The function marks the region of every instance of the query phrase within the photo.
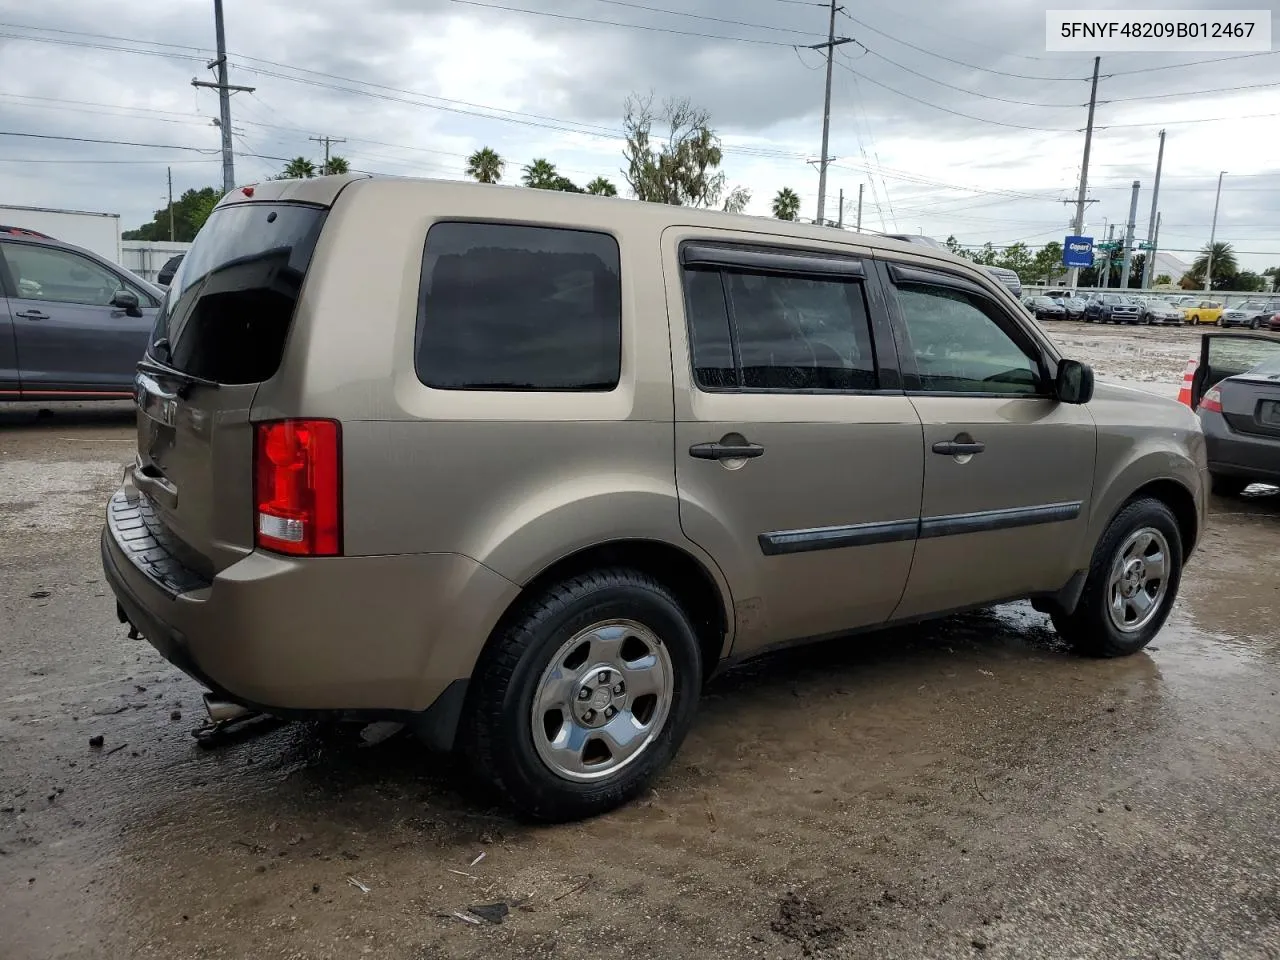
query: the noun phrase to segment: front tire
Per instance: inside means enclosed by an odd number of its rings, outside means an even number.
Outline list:
[[[1164,503],[1151,497],[1128,503],[1113,520],[1096,546],[1080,600],[1072,614],[1053,617],[1058,633],[1081,654],[1099,657],[1127,656],[1142,650],[1161,629],[1176,598],[1182,570],[1183,542],[1175,517]]]
[[[634,798],[671,759],[691,726],[702,684],[701,654],[693,626],[672,593],[652,577],[623,567],[580,574],[531,599],[499,632],[477,666],[470,684],[464,736],[474,773],[496,786],[521,813],[538,820],[561,822],[599,815]]]

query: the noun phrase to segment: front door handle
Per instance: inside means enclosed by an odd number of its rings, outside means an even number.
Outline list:
[[[19,311],[14,314],[16,317],[33,320],[45,320],[50,318],[48,314],[38,310],[31,309],[29,310]]]
[[[968,456],[985,452],[985,443],[978,441],[954,441],[940,441],[933,444],[932,449],[933,453],[948,456]]]
[[[745,442],[738,444],[727,444],[719,442],[693,444],[689,449],[689,455],[694,458],[709,460],[744,459],[756,458],[764,455],[765,449],[762,445]]]

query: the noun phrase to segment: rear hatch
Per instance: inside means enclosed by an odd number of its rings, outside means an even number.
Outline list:
[[[1231,428],[1240,433],[1280,440],[1280,357],[1269,364],[1265,364],[1250,373],[1224,380],[1219,385],[1223,415]]]
[[[207,579],[254,549],[254,436],[249,414],[258,385],[277,373],[306,274],[328,211],[326,204],[291,199],[291,195],[316,193],[273,184],[236,190],[214,210],[179,266],[159,313],[150,346],[136,376],[138,442],[133,482],[145,500],[143,514],[154,536],[180,564]]]

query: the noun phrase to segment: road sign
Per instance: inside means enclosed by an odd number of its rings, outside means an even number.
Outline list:
[[[1149,251],[1153,249],[1154,245],[1153,243],[1145,242],[1141,242],[1138,244],[1138,248],[1143,251]]]
[[[1093,238],[1080,236],[1067,236],[1064,241],[1063,250],[1063,264],[1067,267],[1092,267],[1094,259],[1093,254],[1094,247]]]

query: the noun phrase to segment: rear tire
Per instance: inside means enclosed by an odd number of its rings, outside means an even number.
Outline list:
[[[701,654],[693,626],[671,592],[652,577],[629,568],[613,568],[580,575],[551,587],[531,600],[501,629],[473,672],[464,722],[463,743],[475,774],[497,787],[522,814],[542,821],[563,822],[602,814],[635,797],[672,758],[693,722],[702,682]]]
[[[1232,497],[1239,496],[1249,485],[1249,481],[1241,477],[1222,474],[1211,474],[1212,491],[1215,495],[1223,497]]]
[[[1146,497],[1126,505],[1112,521],[1096,546],[1080,600],[1072,613],[1055,615],[1053,619],[1059,634],[1081,654],[1098,657],[1128,656],[1142,650],[1161,629],[1176,598],[1182,570],[1183,546],[1176,519],[1164,502]],[[1158,568],[1162,573],[1157,583],[1153,574]]]

